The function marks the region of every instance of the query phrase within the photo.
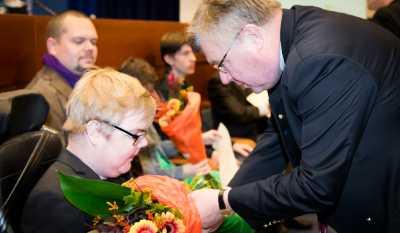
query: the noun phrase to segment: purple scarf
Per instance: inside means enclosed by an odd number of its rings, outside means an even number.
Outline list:
[[[47,54],[44,54],[42,58],[42,62],[49,67],[55,70],[59,75],[63,77],[66,82],[72,87],[73,87],[80,78],[80,76],[74,73],[68,69],[62,64],[59,62],[57,58],[50,54],[46,53]]]

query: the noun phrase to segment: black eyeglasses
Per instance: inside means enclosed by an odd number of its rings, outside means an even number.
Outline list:
[[[107,122],[104,122],[107,124],[111,126],[116,129],[121,131],[132,138],[133,142],[133,143],[131,144],[136,145],[139,140],[140,139],[144,137],[147,133],[146,131],[142,131],[138,134],[133,134],[126,130],[111,123]]]
[[[239,36],[242,30],[242,27],[235,36],[227,50],[218,64],[217,67],[216,67],[219,72],[226,73],[228,72],[224,66],[223,65],[224,62],[229,52],[232,48],[235,42]]]

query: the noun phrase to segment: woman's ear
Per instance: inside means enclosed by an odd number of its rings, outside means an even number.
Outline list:
[[[163,56],[164,61],[169,65],[172,66],[174,63],[174,57],[172,55],[168,54],[167,54]]]
[[[88,139],[92,145],[100,145],[104,143],[106,135],[104,133],[101,127],[102,127],[102,123],[96,120],[91,120],[87,123],[86,128],[86,132]]]

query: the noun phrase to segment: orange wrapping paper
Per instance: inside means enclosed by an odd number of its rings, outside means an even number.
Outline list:
[[[172,140],[179,151],[189,155],[188,161],[191,163],[197,163],[207,158],[204,144],[202,138],[202,126],[200,112],[200,106],[201,98],[199,93],[193,92],[188,92],[187,96],[188,102],[186,106],[182,112],[176,117],[166,126],[160,129]]]
[[[186,228],[185,233],[201,233],[201,221],[194,202],[188,197],[189,191],[183,183],[175,179],[168,177],[164,176],[150,175],[145,175],[137,178],[124,183],[124,186],[137,190],[151,190],[152,195],[156,200],[165,205],[169,207],[178,209],[183,216],[183,221]]]

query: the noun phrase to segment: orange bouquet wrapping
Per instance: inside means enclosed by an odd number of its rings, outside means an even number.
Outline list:
[[[188,161],[191,163],[197,163],[205,159],[206,159],[206,152],[202,137],[202,126],[200,112],[200,107],[201,99],[200,94],[193,92],[187,92],[187,103],[183,110],[179,113],[180,103],[179,99],[171,99],[168,103],[170,110],[166,111],[163,116],[158,120],[162,131],[172,140],[179,151],[183,154],[189,155]]]
[[[183,221],[186,228],[185,233],[201,233],[201,229],[202,229],[200,217],[195,205],[188,195],[190,191],[183,183],[177,180],[165,176],[149,175],[145,175],[139,177],[135,179],[131,179],[122,185],[135,190],[150,190],[153,197],[160,203],[172,208],[178,209],[183,216]]]

